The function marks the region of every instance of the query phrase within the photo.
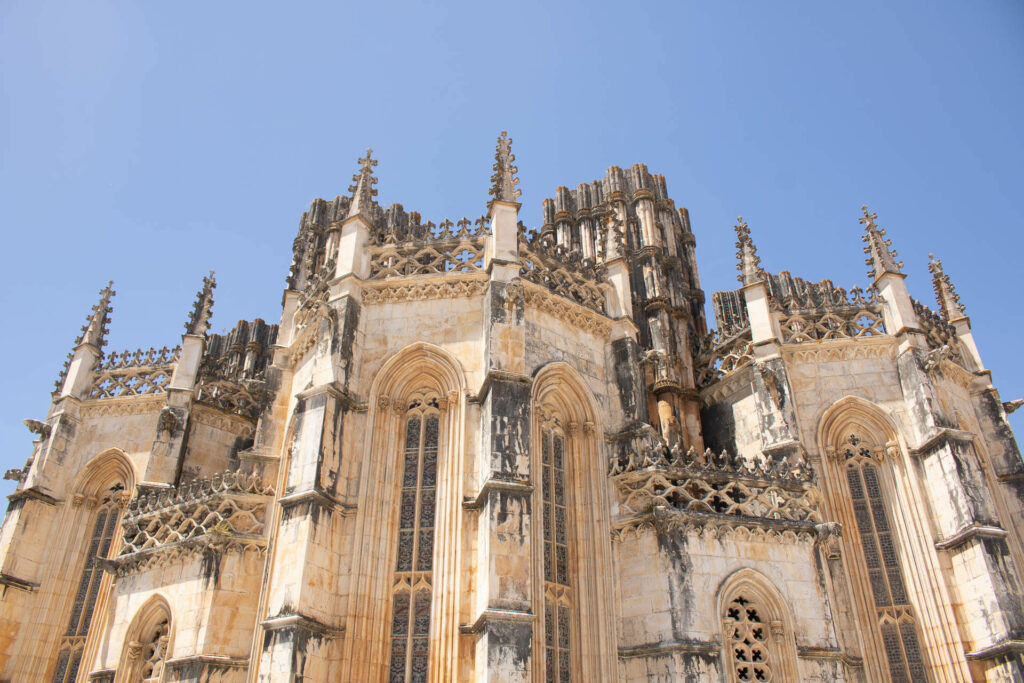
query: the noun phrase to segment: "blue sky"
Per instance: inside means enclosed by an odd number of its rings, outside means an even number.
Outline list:
[[[375,148],[381,203],[399,202],[434,221],[484,213],[495,135],[507,128],[518,156],[526,224],[539,223],[541,201],[557,188],[599,178],[608,166],[642,162],[666,176],[671,197],[691,211],[705,291],[735,287],[733,222],[740,213],[749,222],[765,268],[846,286],[867,285],[857,218],[867,202],[904,260],[911,294],[932,305],[927,253],[942,257],[970,314],[982,355],[1005,401],[1024,396],[1024,373],[1019,356],[1022,305],[1018,262],[1024,246],[1018,211],[1024,178],[1024,4],[1008,1],[947,2],[393,3],[131,3],[4,0],[0,5],[0,223],[5,245],[0,295],[7,323],[0,339],[0,356],[7,362],[0,399],[0,467],[19,467],[31,452],[31,436],[20,421],[45,416],[53,381],[101,286],[113,278],[117,293],[108,350],[176,344],[203,274],[217,270],[214,331],[255,316],[276,322],[298,218],[313,198],[344,194],[364,148]]]

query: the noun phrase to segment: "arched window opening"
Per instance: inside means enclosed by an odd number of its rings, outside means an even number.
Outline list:
[[[840,448],[860,540],[860,550],[866,567],[889,670],[894,683],[927,680],[916,627],[916,619],[906,589],[889,515],[880,484],[877,462],[884,454],[884,446],[875,445],[863,435],[851,432]]]
[[[120,513],[119,498],[124,486],[119,483],[110,488],[99,504],[94,517],[87,543],[85,562],[79,579],[66,629],[61,639],[53,683],[74,683],[80,667],[85,643],[95,608],[103,575],[99,560],[109,556]]]
[[[415,398],[410,401],[405,422],[396,564],[392,594],[392,618],[389,681],[393,683],[415,683],[426,681],[428,668],[434,535],[440,422],[438,398]]]
[[[774,681],[781,680],[773,675],[779,668],[780,658],[779,647],[774,641],[781,633],[781,621],[770,621],[766,618],[768,613],[752,593],[749,598],[746,594],[740,593],[726,604],[723,622],[731,664],[731,670],[735,681]]]
[[[572,596],[569,566],[569,527],[566,494],[566,460],[565,437],[555,420],[550,420],[541,429],[542,506],[544,583],[544,635],[546,680],[555,683],[566,683],[571,680],[571,662]]]

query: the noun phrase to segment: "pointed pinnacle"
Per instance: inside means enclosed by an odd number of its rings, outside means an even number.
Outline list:
[[[378,195],[374,185],[378,182],[373,173],[373,168],[378,164],[377,160],[372,159],[372,149],[368,147],[365,158],[359,158],[360,170],[352,177],[354,184],[349,187],[349,191],[352,195],[352,200],[349,207],[348,217],[369,212],[375,203],[373,198]]]
[[[209,328],[209,323],[212,316],[213,296],[213,290],[216,286],[214,271],[212,269],[208,276],[204,276],[202,289],[197,293],[193,308],[185,325],[186,334],[200,336],[205,335]]]
[[[863,216],[857,221],[864,225],[865,233],[861,238],[865,245],[863,251],[868,257],[864,264],[872,267],[868,272],[868,277],[876,279],[887,273],[900,273],[904,263],[898,261],[898,255],[891,247],[891,241],[885,238],[885,230],[878,227],[876,223],[878,213],[869,213],[867,205],[862,205]]]
[[[518,170],[514,163],[515,157],[511,150],[512,139],[507,136],[507,131],[502,131],[497,140],[495,155],[495,162],[492,167],[494,172],[491,177],[492,186],[489,191],[493,201],[515,202],[522,192],[516,186],[520,183],[517,174]]]
[[[944,271],[942,261],[935,258],[934,254],[929,254],[929,261],[928,268],[932,275],[933,288],[942,314],[947,320],[955,320],[965,316],[965,307],[960,303],[960,299],[948,275]]]
[[[106,341],[106,336],[108,332],[109,316],[113,309],[109,301],[116,293],[112,288],[114,281],[110,280],[105,288],[100,291],[100,298],[98,303],[92,307],[89,319],[76,340],[75,346],[83,344],[89,344],[101,350]]]
[[[737,269],[740,274],[736,277],[742,285],[752,284],[766,279],[766,275],[760,264],[760,260],[756,252],[756,248],[751,238],[748,225],[740,216],[734,229],[737,235],[737,241],[735,245],[737,249]]]

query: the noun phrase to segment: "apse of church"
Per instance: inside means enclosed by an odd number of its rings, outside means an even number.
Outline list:
[[[205,277],[180,340],[159,349],[116,351],[105,347],[114,286],[104,287],[58,378],[45,419],[25,420],[35,439],[25,467],[7,472],[17,482],[0,535],[0,680],[53,682],[490,681],[1023,681],[1024,462],[1005,416],[1021,402],[1002,403],[973,338],[970,321],[940,260],[931,258],[933,308],[911,297],[899,260],[876,215],[864,207],[859,221],[869,272],[863,284],[846,289],[762,268],[750,225],[736,221],[739,288],[711,295],[714,329],[708,328],[689,213],[669,199],[664,178],[637,164],[544,199],[539,229],[519,223],[518,177],[509,137],[498,139],[485,215],[433,223],[397,204],[378,204],[374,160],[368,150],[346,195],[313,202],[299,223],[279,324],[244,320],[222,335],[211,330],[215,280]]]

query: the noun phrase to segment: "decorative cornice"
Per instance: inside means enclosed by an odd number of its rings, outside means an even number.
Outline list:
[[[915,456],[927,455],[941,446],[955,442],[965,444],[969,444],[973,443],[975,436],[973,433],[957,429],[949,428],[942,428],[926,438],[920,445],[910,448],[910,455]]]
[[[6,588],[13,588],[28,592],[32,592],[39,588],[40,584],[15,577],[5,573],[0,573],[0,584]]]
[[[753,364],[739,368],[734,372],[724,376],[716,382],[706,387],[700,391],[701,402],[705,405],[709,405],[722,401],[744,387],[752,391],[751,385]]]
[[[343,516],[349,516],[355,513],[357,508],[356,505],[342,502],[322,492],[312,489],[289,494],[282,497],[276,501],[284,508],[288,508],[307,503],[311,503],[323,508],[334,510],[338,512]]]
[[[638,537],[645,532],[663,532],[714,538],[728,538],[740,541],[754,541],[790,544],[798,542],[813,543],[819,538],[815,522],[759,518],[744,516],[657,509],[613,523],[612,537],[613,541],[622,541],[632,533]]]
[[[249,437],[254,433],[255,429],[253,422],[244,417],[219,411],[214,408],[197,403],[192,407],[191,416],[198,423],[224,431],[240,437]]]
[[[508,479],[490,478],[484,483],[476,497],[463,499],[462,507],[466,510],[478,510],[482,508],[487,498],[493,493],[503,492],[518,496],[529,496],[534,490],[534,486],[524,479]]]
[[[112,559],[101,559],[97,562],[104,571],[122,576],[132,573],[148,571],[152,567],[167,565],[207,551],[218,553],[239,553],[253,552],[260,556],[264,556],[266,552],[266,538],[259,536],[213,532],[208,534],[193,537],[181,542],[164,545],[125,555]]]
[[[120,398],[96,399],[84,401],[80,404],[80,413],[81,419],[89,417],[138,415],[158,411],[166,402],[166,397],[161,393],[138,396],[132,396]]]
[[[1008,656],[1016,654],[1024,654],[1024,640],[1012,639],[1003,639],[994,644],[965,654],[967,660],[985,660]]]
[[[440,299],[450,299],[482,296],[487,290],[489,283],[486,273],[475,273],[470,275],[417,276],[419,277],[367,282],[363,284],[363,303],[369,305]]]
[[[345,634],[345,627],[332,627],[310,617],[297,613],[295,614],[281,615],[264,620],[261,625],[265,631],[273,631],[298,628],[333,639],[343,638]]]
[[[898,343],[895,337],[875,337],[852,339],[815,341],[781,346],[782,357],[788,362],[817,362],[846,361],[864,359],[895,359]]]
[[[20,490],[8,495],[8,500],[12,503],[23,500],[35,500],[51,506],[55,506],[61,501],[33,487]]]
[[[971,523],[963,527],[944,539],[941,539],[935,542],[936,549],[943,550],[952,550],[964,544],[977,537],[986,538],[1003,538],[1009,535],[1007,531],[999,527],[975,523]]]
[[[244,658],[198,654],[172,659],[167,661],[165,667],[170,670],[178,670],[187,667],[192,667],[198,664],[205,669],[209,667],[235,668],[242,669],[249,667],[249,658]]]
[[[656,656],[676,653],[686,655],[699,655],[711,658],[717,658],[721,652],[721,644],[715,641],[673,641],[669,642],[662,642],[645,645],[622,647],[618,648],[618,658],[623,659]]]
[[[522,280],[526,305],[549,314],[571,326],[579,328],[607,339],[611,336],[613,321],[609,318],[589,308],[570,300],[552,293],[548,290],[527,280]]]
[[[478,635],[489,627],[490,622],[507,623],[532,624],[535,618],[534,614],[528,611],[486,608],[472,624],[462,624],[459,628],[460,635]]]

